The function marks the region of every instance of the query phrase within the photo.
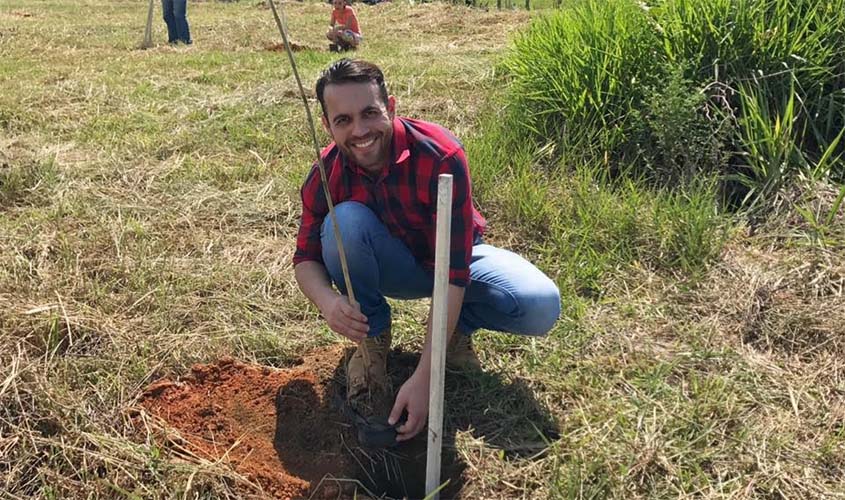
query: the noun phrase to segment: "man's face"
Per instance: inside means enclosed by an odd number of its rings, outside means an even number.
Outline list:
[[[393,131],[393,121],[395,109],[395,98],[390,96],[386,105],[381,99],[378,87],[374,82],[358,83],[328,84],[323,93],[326,113],[322,120],[324,127],[344,154],[362,168],[371,173],[376,173],[388,165]]]

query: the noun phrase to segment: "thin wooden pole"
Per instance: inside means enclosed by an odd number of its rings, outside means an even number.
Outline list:
[[[278,29],[282,37],[295,79],[297,83],[306,114],[307,122],[311,136],[317,163],[321,177],[323,189],[338,249],[342,272],[344,279],[350,304],[357,308],[357,304],[349,275],[348,267],[340,231],[334,212],[334,207],[328,185],[328,181],[323,160],[320,153],[320,148],[316,133],[316,129],[307,98],[297,68],[290,45],[288,35],[278,14],[273,0],[268,0]],[[284,10],[281,14],[284,18]]]
[[[440,484],[442,437],[444,410],[445,357],[447,334],[447,301],[449,266],[452,198],[452,175],[442,173],[438,178],[438,193],[436,219],[435,263],[432,311],[432,325],[429,410],[426,479],[426,496],[436,492]],[[435,493],[433,498],[436,499],[439,495]]]
[[[341,234],[337,220],[334,214],[334,207],[328,185],[328,179],[320,152],[320,149],[316,133],[316,129],[307,98],[297,69],[286,28],[286,19],[284,10],[281,10],[282,16],[285,20],[284,24],[280,18],[273,0],[268,0],[276,24],[284,43],[294,77],[297,83],[304,107],[319,170],[324,194],[328,208],[328,215],[331,220],[337,246],[348,299],[351,306],[360,312],[360,307],[356,300],[350,276]],[[371,366],[370,357],[365,343],[362,339],[358,344],[367,367]],[[369,369],[365,373],[368,389],[372,387],[369,377]]]
[[[141,47],[145,49],[152,47],[152,24],[154,5],[154,0],[150,0],[149,4],[148,11],[147,19],[145,29],[144,39]]]

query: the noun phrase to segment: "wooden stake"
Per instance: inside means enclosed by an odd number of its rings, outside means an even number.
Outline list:
[[[440,485],[442,437],[444,406],[445,355],[447,339],[447,318],[448,306],[447,302],[449,267],[452,199],[452,175],[442,173],[438,178],[438,193],[436,219],[435,263],[431,327],[431,353],[429,411],[426,480],[426,495],[435,494],[432,498],[437,499],[440,494],[436,493]]]
[[[145,49],[153,47],[152,40],[152,24],[154,5],[154,0],[150,0],[149,5],[147,18],[145,30],[144,39],[141,47]]]

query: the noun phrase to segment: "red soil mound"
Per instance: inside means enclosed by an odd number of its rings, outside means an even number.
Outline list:
[[[162,380],[148,386],[140,402],[148,412],[166,422],[167,427],[178,431],[190,451],[198,456],[212,460],[224,459],[237,471],[262,487],[263,493],[278,498],[306,498],[313,494],[312,490],[324,477],[349,478],[356,472],[346,445],[355,438],[338,406],[331,401],[336,397],[336,373],[343,357],[343,347],[336,346],[307,356],[298,367],[282,370],[248,365],[226,358],[215,364],[193,366],[191,374],[178,381]],[[328,495],[336,499],[340,493],[353,493],[354,483],[337,483],[330,481],[325,483],[316,497]],[[348,485],[347,491],[340,492],[340,484]]]
[[[366,449],[359,446],[356,431],[344,411],[346,351],[337,345],[308,354],[293,368],[277,369],[246,364],[225,358],[214,364],[195,365],[189,374],[177,380],[162,379],[146,388],[140,402],[147,412],[161,421],[166,442],[174,443],[173,452],[185,454],[182,449],[206,460],[225,462],[259,488],[242,483],[243,494],[286,499],[303,498],[361,499],[376,496],[380,498],[423,498],[425,489],[426,432],[400,445],[383,450]],[[388,371],[394,387],[398,388],[412,374],[419,356],[394,349],[388,358]],[[450,447],[444,448],[442,480],[450,479],[450,486],[441,492],[441,498],[455,498],[461,490],[462,463]]]

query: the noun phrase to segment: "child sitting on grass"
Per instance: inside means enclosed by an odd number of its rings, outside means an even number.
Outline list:
[[[354,10],[351,6],[347,5],[346,0],[332,0],[333,9],[330,22],[331,27],[326,36],[332,42],[329,47],[330,51],[334,51],[353,50],[357,48],[362,38],[358,24],[357,17]]]

